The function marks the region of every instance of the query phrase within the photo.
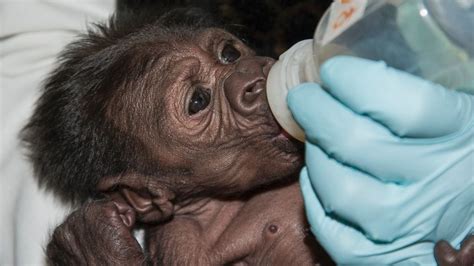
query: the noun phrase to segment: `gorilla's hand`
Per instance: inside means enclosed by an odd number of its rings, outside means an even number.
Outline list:
[[[135,223],[135,212],[131,207],[124,203],[101,200],[89,203],[74,212],[67,218],[65,222],[55,229],[51,240],[47,247],[47,256],[49,265],[146,265],[146,257],[139,244],[133,236],[131,231]]]
[[[471,235],[462,241],[460,250],[455,249],[446,241],[440,241],[436,244],[435,249],[435,257],[437,261],[440,266],[458,266],[456,265],[465,266],[469,266],[474,265],[474,235]]]

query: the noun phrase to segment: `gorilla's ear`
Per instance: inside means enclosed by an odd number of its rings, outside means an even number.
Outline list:
[[[165,221],[171,218],[174,213],[174,207],[173,200],[175,196],[173,192],[165,186],[153,179],[155,178],[134,174],[127,174],[113,177],[104,177],[99,183],[97,189],[112,200],[125,202],[133,208],[137,215],[137,220],[144,223],[157,223]]]

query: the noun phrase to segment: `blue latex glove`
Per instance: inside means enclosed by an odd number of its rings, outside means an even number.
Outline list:
[[[446,89],[440,86],[386,66],[383,62],[376,62],[350,57],[340,57],[329,60],[321,68],[321,78],[326,91],[316,84],[303,84],[290,91],[287,101],[294,117],[306,133],[306,166],[300,174],[307,215],[313,233],[338,264],[434,264],[433,249],[436,240],[445,239],[456,247],[473,228],[474,180],[474,96]]]

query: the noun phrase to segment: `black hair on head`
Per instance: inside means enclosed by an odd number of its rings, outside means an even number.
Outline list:
[[[106,176],[116,176],[131,170],[136,171],[147,169],[149,160],[146,146],[134,135],[117,129],[116,125],[107,119],[107,111],[112,99],[127,85],[136,84],[146,79],[156,61],[146,48],[160,32],[177,32],[182,29],[191,32],[197,29],[220,26],[205,11],[195,8],[178,8],[163,12],[138,12],[132,9],[120,11],[109,19],[108,23],[96,24],[77,40],[67,46],[59,58],[59,64],[46,80],[32,117],[21,133],[21,137],[26,147],[34,169],[34,174],[41,186],[53,191],[63,200],[74,204],[83,202],[92,197],[97,197],[96,187],[99,180]],[[136,115],[138,126],[141,122],[146,123],[131,107],[131,116]]]

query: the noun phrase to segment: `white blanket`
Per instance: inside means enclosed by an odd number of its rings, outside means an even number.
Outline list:
[[[50,194],[39,189],[32,175],[31,167],[19,146],[18,133],[30,115],[35,101],[38,96],[42,81],[55,64],[57,55],[77,33],[86,29],[87,23],[106,19],[114,11],[115,0],[61,0],[52,1],[30,0],[0,0],[0,131],[0,265],[44,265],[44,247],[53,229],[64,217],[69,212],[67,207],[62,204]]]

